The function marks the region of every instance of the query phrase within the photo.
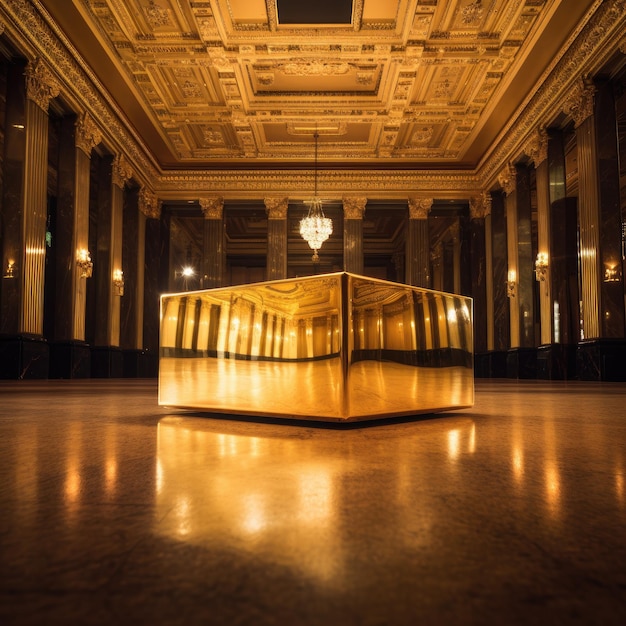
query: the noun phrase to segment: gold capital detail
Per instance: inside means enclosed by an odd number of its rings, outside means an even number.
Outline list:
[[[342,200],[343,202],[344,219],[362,219],[364,214],[367,201],[367,197],[357,196],[344,196]]]
[[[278,196],[273,197],[267,197],[263,199],[266,207],[266,211],[268,215],[268,219],[286,219],[288,210],[288,197]]]
[[[524,148],[524,153],[530,157],[536,167],[546,160],[548,156],[548,135],[544,126],[536,129],[532,136]]]
[[[200,198],[199,202],[204,218],[207,219],[221,220],[223,216],[224,197],[220,196],[215,196]]]
[[[410,197],[408,200],[409,216],[410,219],[414,219],[423,220],[427,219],[433,203],[433,199],[431,198]]]
[[[566,100],[563,106],[563,111],[574,119],[575,128],[579,126],[587,119],[593,115],[594,98],[596,89],[591,80],[587,78],[582,78],[577,81],[570,95]]]
[[[502,189],[506,195],[509,195],[515,190],[516,176],[515,166],[509,163],[500,173],[498,176],[498,181]]]
[[[28,63],[26,70],[26,86],[27,98],[36,103],[43,111],[47,112],[50,100],[58,96],[60,92],[59,84],[47,66],[39,59]]]
[[[158,199],[156,193],[144,186],[140,190],[138,200],[138,205],[139,209],[146,217],[156,219],[160,218],[161,207],[161,203]]]
[[[471,219],[483,219],[491,213],[491,195],[488,193],[484,193],[479,196],[470,198],[470,215]]]
[[[118,154],[114,159],[112,166],[112,183],[118,187],[123,188],[126,182],[132,178],[133,174],[132,168],[123,154]]]
[[[102,141],[102,135],[94,120],[89,113],[86,112],[76,120],[76,138],[75,136],[76,147],[80,149],[89,156],[90,156],[92,149]]]

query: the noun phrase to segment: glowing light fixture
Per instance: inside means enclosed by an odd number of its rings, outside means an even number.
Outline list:
[[[76,251],[76,264],[80,271],[80,278],[88,278],[92,276],[93,266],[89,250],[83,248]]]
[[[317,196],[317,182],[318,174],[317,169],[318,147],[318,139],[319,135],[317,130],[314,135],[315,141],[315,158],[314,181],[314,194],[313,198],[305,203],[309,206],[308,213],[300,222],[300,234],[313,251],[312,259],[314,263],[319,262],[319,258],[318,251],[332,233],[332,220],[324,215],[321,198]]]
[[[548,254],[544,252],[539,252],[536,259],[535,264],[535,276],[537,281],[542,282],[546,281],[548,268]]]
[[[5,278],[10,279],[15,277],[15,261],[12,259],[8,259],[5,274],[2,276]]]
[[[517,290],[516,275],[516,270],[509,270],[508,275],[508,279],[506,284],[507,288],[507,298],[515,298]]]
[[[113,281],[114,291],[116,295],[120,296],[124,296],[124,286],[125,288],[123,273],[122,269],[117,269],[113,271]]]

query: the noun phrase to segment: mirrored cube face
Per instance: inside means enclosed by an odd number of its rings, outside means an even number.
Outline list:
[[[472,406],[474,399],[471,299],[344,273],[339,273],[162,296],[159,377],[159,405],[194,408],[208,412],[334,421],[350,421],[433,412]]]

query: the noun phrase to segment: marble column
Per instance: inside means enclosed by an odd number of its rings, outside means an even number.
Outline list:
[[[202,286],[207,289],[223,286],[224,266],[224,222],[223,218],[224,200],[221,196],[199,198],[200,206],[204,217],[203,232]]]
[[[506,358],[510,340],[510,307],[508,293],[507,228],[505,210],[505,197],[503,191],[496,191],[491,194],[491,238],[490,242],[491,254],[491,285],[493,313],[492,328],[492,344],[490,345],[489,372],[490,377],[506,377]]]
[[[287,245],[288,241],[287,232],[288,197],[266,197],[264,201],[268,218],[267,262],[266,260],[267,276],[267,280],[283,279],[287,277]]]
[[[132,176],[132,168],[124,156],[120,154],[111,159],[102,160],[104,166],[110,166],[109,171],[100,177],[101,191],[98,201],[98,240],[97,265],[106,269],[97,283],[98,300],[102,305],[99,316],[101,320],[96,329],[96,344],[92,349],[92,377],[118,378],[123,376],[124,364],[123,355],[120,345],[121,315],[121,300],[127,289],[134,290],[134,284],[129,281],[130,270],[122,266],[124,186]],[[124,288],[123,292],[113,284],[114,277],[122,277],[124,281]]]
[[[44,378],[48,376],[49,350],[43,335],[46,243],[48,150],[48,110],[50,101],[59,94],[59,87],[49,70],[41,60],[34,60],[25,67],[18,62],[11,65],[7,79],[3,215],[4,224],[2,266],[3,283],[0,310],[0,332],[3,336],[0,345],[0,378]]]
[[[425,288],[431,288],[430,263],[430,245],[428,223],[428,216],[433,203],[433,198],[423,198],[411,197],[408,201],[409,217],[406,244],[406,280],[407,284]]]
[[[618,146],[615,103],[612,82],[603,81],[593,82],[581,79],[563,107],[574,119],[576,130],[579,182],[578,212],[579,218],[580,271],[582,310],[582,328],[583,338],[578,347],[577,369],[580,378],[594,380],[626,380],[626,344],[624,336],[624,283],[621,264],[621,232],[622,220],[620,203]]]
[[[50,377],[67,378],[89,377],[91,373],[91,352],[85,341],[85,330],[87,281],[91,279],[93,267],[89,241],[90,163],[92,149],[101,142],[101,133],[88,112],[79,117],[67,116],[61,121],[61,132],[59,146],[59,162],[57,186],[56,237],[56,273],[54,330],[50,348]]]
[[[487,288],[485,219],[491,210],[491,197],[488,193],[470,199],[470,222],[469,226],[470,256],[471,293],[473,300],[475,371],[477,376],[488,377],[487,334]]]
[[[510,299],[510,330],[511,344],[507,360],[507,378],[536,378],[536,350],[534,334],[534,267],[532,241],[530,182],[529,172],[527,166],[519,164],[507,167],[501,175],[500,180],[507,194],[506,199],[508,275],[512,289]]]
[[[120,300],[120,346],[124,352],[125,370],[124,376],[132,376],[132,367],[129,363],[128,355],[133,353],[137,348],[140,337],[139,329],[137,325],[137,316],[139,311],[143,312],[143,291],[138,270],[141,258],[142,272],[143,274],[143,260],[139,246],[146,243],[140,233],[142,233],[137,188],[126,186],[123,192],[122,227],[122,262],[124,282],[124,296]]]
[[[363,217],[365,210],[367,201],[367,197],[352,196],[343,198],[344,223],[343,250],[344,248],[344,271],[362,275],[364,271],[363,228]]]
[[[540,344],[537,355],[537,377],[547,379],[569,379],[575,377],[575,362],[578,322],[577,249],[577,220],[575,199],[566,199],[566,179],[564,142],[562,130],[554,129],[539,129],[533,142],[526,151],[535,163],[536,174],[538,231],[537,257],[535,273],[539,288],[540,322]],[[544,271],[537,263],[543,260],[548,264]]]
[[[160,310],[160,295],[167,291],[169,248],[169,220],[162,215],[161,203],[155,194],[144,188],[140,194],[140,209],[145,216],[145,245],[144,268],[143,343],[144,374],[148,377],[155,377],[158,372],[159,334]]]

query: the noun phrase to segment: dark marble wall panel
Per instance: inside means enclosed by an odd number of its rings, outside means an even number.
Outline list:
[[[517,211],[518,261],[518,284],[516,301],[519,308],[519,321],[520,347],[528,348],[537,346],[535,338],[535,288],[532,219],[531,212],[531,195],[529,169],[526,165],[517,165],[516,170],[516,186],[515,190]]]
[[[72,339],[73,304],[74,298],[74,275],[72,271],[75,253],[74,246],[76,159],[75,136],[75,116],[67,116],[59,119],[51,119],[51,126],[58,135],[55,144],[58,150],[52,150],[48,160],[57,168],[57,189],[55,241],[55,268],[56,284],[55,288],[54,325],[52,340],[63,341]]]
[[[138,189],[125,187],[124,192],[122,249],[122,265],[125,285],[124,294],[121,298],[120,309],[120,348],[125,349],[135,349],[137,341],[137,319],[136,315],[138,280],[137,269],[139,260],[138,255],[139,218],[138,199]]]
[[[284,219],[268,219],[267,262],[267,276],[268,280],[282,279],[287,277],[287,226],[288,222],[286,218]],[[219,239],[221,232],[215,232],[214,237]]]
[[[599,226],[600,238],[600,248],[599,252],[600,268],[603,279],[600,284],[601,298],[601,314],[600,318],[601,336],[607,338],[623,338],[625,334],[624,291],[624,281],[620,271],[622,250],[621,231],[622,220],[620,198],[616,110],[612,82],[597,82],[596,87],[594,117],[595,125],[597,160],[597,179],[599,198],[600,222]],[[614,270],[618,273],[609,279],[607,274]]]
[[[491,224],[492,222],[493,288],[494,334],[494,346],[495,351],[507,350],[509,346],[509,305],[506,290],[507,273],[508,269],[507,258],[507,240],[506,221],[504,205],[504,195],[500,192],[492,193]]]
[[[344,219],[344,269],[346,271],[362,275],[364,270],[363,243],[363,219]]]
[[[158,219],[146,219],[146,231],[144,289],[144,315],[143,344],[147,350],[154,354],[158,354],[159,338],[159,311],[160,295],[167,292],[168,262],[169,255],[167,250],[169,242],[169,215]]]
[[[87,343],[98,346],[105,346],[109,345],[108,332],[112,293],[111,282],[112,271],[111,264],[112,234],[112,156],[100,157],[96,155],[92,155],[91,179],[93,187],[90,197],[90,240],[95,239],[95,245],[90,249],[95,250],[94,263],[94,272],[91,285],[93,290],[88,296],[87,303],[87,316],[93,323],[86,335]]]
[[[204,288],[211,288],[224,286],[224,223],[223,219],[204,219],[203,266],[203,284]],[[284,270],[286,278],[286,219],[285,222],[285,239]]]
[[[2,229],[2,277],[6,275],[9,262],[13,260],[11,278],[3,278],[0,290],[0,333],[17,333],[20,329],[20,304],[23,293],[24,267],[24,244],[22,236],[23,204],[22,196],[26,139],[24,130],[25,118],[25,63],[21,60],[6,66],[6,79],[7,83],[3,163],[3,181],[1,211]]]
[[[487,312],[486,289],[486,274],[485,261],[486,257],[485,242],[485,223],[483,218],[470,220],[467,230],[469,238],[470,257],[468,265],[471,277],[471,289],[470,294],[473,298],[474,320],[474,352],[483,352],[487,350]]]
[[[575,198],[564,198],[552,203],[550,214],[551,219],[550,230],[550,271],[553,305],[558,307],[558,325],[555,329],[555,342],[565,344],[576,344],[579,338],[579,302],[578,273],[577,202]]]
[[[408,235],[406,241],[406,266],[407,282],[412,285],[425,288],[430,288],[431,284],[430,267],[430,253],[429,230],[428,219],[408,219]]]

